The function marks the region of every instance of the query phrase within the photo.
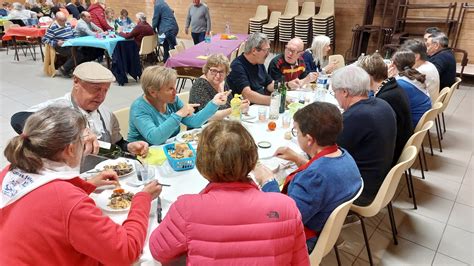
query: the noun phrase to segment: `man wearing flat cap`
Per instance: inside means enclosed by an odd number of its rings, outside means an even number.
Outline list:
[[[111,71],[100,64],[95,62],[86,62],[77,66],[73,73],[73,88],[71,92],[63,96],[37,105],[24,112],[20,112],[13,115],[11,119],[11,124],[13,128],[17,133],[21,134],[26,120],[31,114],[52,105],[69,106],[81,112],[84,116],[88,123],[89,132],[93,133],[86,143],[86,153],[97,153],[99,148],[95,137],[101,141],[116,144],[124,150],[137,155],[146,155],[148,148],[148,144],[142,141],[138,141],[129,143],[121,137],[119,124],[117,119],[113,113],[101,105],[105,99],[107,92],[115,78]]]

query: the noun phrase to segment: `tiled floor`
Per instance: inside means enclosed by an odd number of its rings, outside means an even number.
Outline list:
[[[393,244],[388,217],[385,210],[378,215],[367,220],[367,228],[375,263],[383,265],[474,265],[474,166],[473,145],[474,120],[474,84],[471,79],[456,91],[446,112],[447,131],[442,142],[444,152],[440,153],[435,143],[435,156],[427,155],[429,169],[424,180],[419,179],[420,171],[414,169],[416,194],[419,208],[414,211],[412,202],[407,193],[403,178],[394,205],[398,233],[399,245]],[[35,62],[30,58],[20,57],[20,62],[14,61],[11,53],[7,56],[5,50],[0,50],[0,150],[3,151],[6,141],[15,134],[9,125],[10,115],[47,99],[61,96],[71,90],[72,81],[61,77],[49,78],[42,74],[42,62]],[[346,242],[340,251],[343,265],[368,265],[368,260],[359,224],[343,229],[342,235]],[[133,80],[124,86],[112,85],[105,103],[112,111],[129,105],[141,92],[140,85]],[[322,265],[336,265],[335,257],[333,251],[323,259]],[[7,162],[1,153],[0,164],[4,166]],[[433,141],[437,137],[432,129]]]

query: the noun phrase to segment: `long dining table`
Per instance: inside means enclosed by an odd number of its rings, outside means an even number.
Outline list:
[[[259,162],[270,168],[275,174],[276,178],[281,185],[284,181],[286,176],[297,168],[295,165],[279,158],[273,156],[277,148],[283,146],[287,146],[298,152],[302,152],[298,145],[295,137],[285,138],[292,129],[293,125],[293,120],[289,125],[283,126],[283,116],[291,115],[288,109],[285,114],[281,114],[277,120],[273,120],[277,125],[276,130],[269,130],[267,125],[270,120],[268,118],[268,106],[256,105],[252,105],[249,110],[248,115],[242,117],[242,124],[251,134],[257,144],[263,141],[271,143],[270,147],[262,148],[258,147]],[[162,211],[162,217],[165,217],[172,203],[176,201],[179,196],[186,194],[196,194],[205,188],[208,182],[199,172],[196,167],[185,171],[174,171],[167,160],[160,165],[150,166],[154,174],[154,179],[158,179],[160,183],[171,185],[163,188],[160,196]],[[159,262],[154,260],[149,249],[149,238],[153,230],[159,226],[157,219],[157,200],[153,200],[152,204],[146,240],[142,255],[134,265],[161,265]],[[288,91],[287,96],[289,101],[296,101],[302,97],[311,99],[311,102],[316,100],[338,104],[331,91],[322,95],[312,90],[299,91]],[[140,192],[143,186],[136,187],[137,176],[135,172],[127,177],[120,178],[121,187],[127,191]],[[111,212],[104,209],[104,214],[108,216],[117,223],[122,224],[126,219],[129,211],[117,212]],[[98,202],[104,199],[103,193],[110,194],[110,191],[105,190],[99,193],[95,193],[91,194],[91,198]],[[263,121],[259,120],[258,113],[261,108],[266,108],[267,118]],[[172,137],[166,143],[175,143],[179,137]],[[150,149],[162,149],[163,145],[150,147]],[[254,178],[251,172],[250,177]]]

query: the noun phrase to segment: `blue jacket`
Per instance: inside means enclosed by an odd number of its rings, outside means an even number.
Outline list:
[[[139,54],[139,49],[135,41],[122,41],[118,42],[114,50],[112,58],[112,72],[114,75],[118,84],[122,86],[126,83],[128,83],[128,79],[127,74],[130,74],[136,81],[141,77],[142,71]]]
[[[154,12],[152,22],[152,28],[159,33],[165,33],[170,31],[176,34],[178,33],[179,29],[176,19],[174,15],[174,12],[164,0],[156,0],[154,8]]]
[[[413,128],[417,126],[418,122],[425,112],[432,108],[431,101],[428,93],[425,89],[421,88],[414,82],[405,77],[396,77],[398,85],[403,89],[408,97],[411,112]]]

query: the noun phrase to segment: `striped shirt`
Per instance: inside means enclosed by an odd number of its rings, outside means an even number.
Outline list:
[[[42,40],[43,43],[48,44],[54,47],[57,47],[57,42],[60,40],[64,41],[69,39],[74,38],[74,32],[70,24],[68,23],[63,27],[62,27],[56,22],[54,22],[47,30],[45,35]]]

